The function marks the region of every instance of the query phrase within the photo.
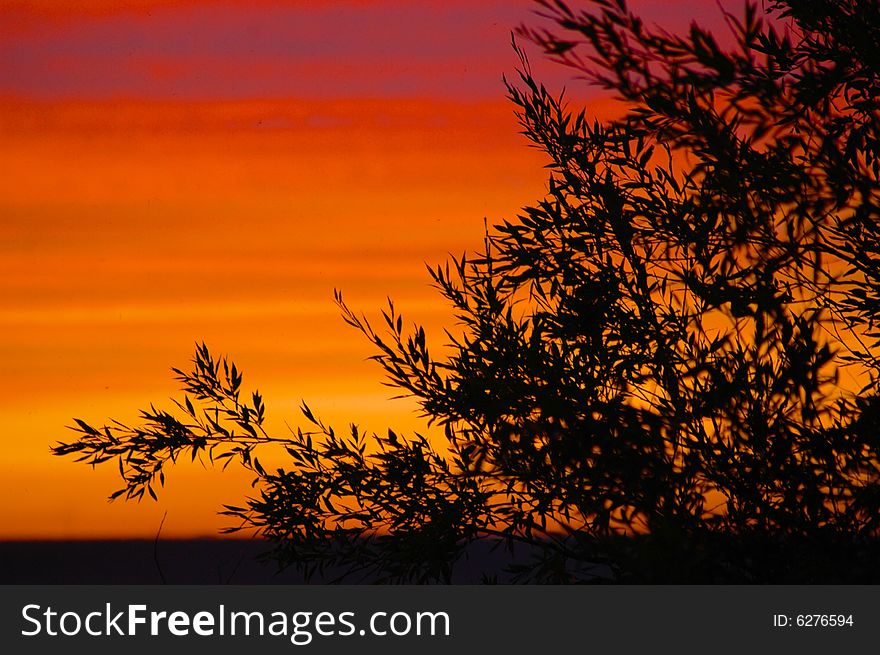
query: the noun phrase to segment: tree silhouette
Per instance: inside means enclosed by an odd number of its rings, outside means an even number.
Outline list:
[[[617,119],[600,123],[535,80],[524,52],[513,42],[522,66],[508,87],[525,135],[551,158],[546,198],[487,231],[483,251],[430,270],[435,286],[452,307],[455,319],[443,356],[432,356],[423,327],[409,328],[390,302],[379,331],[336,296],[345,320],[369,338],[390,384],[417,400],[425,417],[445,430],[443,445],[417,435],[337,433],[302,406],[310,428],[280,437],[266,433],[261,395],[244,396],[237,367],[199,345],[190,371],[175,370],[185,394],[174,412],[146,409],[139,427],[114,423],[99,429],[77,419],[78,439],[52,449],[94,465],[116,459],[125,486],[113,495],[139,499],[164,480],[164,467],[184,454],[240,464],[254,472],[256,495],[224,512],[274,542],[273,558],[311,573],[329,568],[381,580],[449,580],[454,562],[472,542],[486,538],[511,548],[517,580],[566,582],[583,580],[816,582],[879,579],[877,537],[880,518],[880,330],[880,161],[880,9],[876,0],[780,0],[725,13],[728,46],[695,23],[686,34],[671,34],[643,22],[620,0],[596,0],[584,11],[546,0],[538,3],[549,28],[520,27],[517,34],[592,84],[615,93],[625,108]],[[287,450],[289,468],[264,470],[256,451],[275,442]]]

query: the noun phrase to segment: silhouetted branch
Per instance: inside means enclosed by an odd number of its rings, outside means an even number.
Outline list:
[[[776,1],[723,14],[730,33],[725,41],[696,24],[680,35],[646,23],[620,0],[594,0],[585,11],[556,0],[539,1],[544,26],[520,27],[513,45],[521,66],[507,88],[526,138],[549,157],[547,195],[486,231],[483,251],[463,254],[428,270],[435,289],[450,303],[454,323],[440,357],[422,325],[407,325],[392,301],[374,323],[334,296],[344,320],[367,337],[391,387],[416,401],[429,424],[442,428],[446,441],[388,433],[336,432],[302,405],[308,428],[282,438],[266,433],[261,395],[244,396],[238,367],[199,344],[190,372],[174,370],[185,394],[172,414],[150,406],[136,428],[114,422],[99,429],[76,419],[77,441],[58,444],[52,451],[94,465],[116,460],[125,486],[113,495],[141,499],[180,455],[242,465],[254,474],[255,496],[223,512],[274,542],[273,560],[331,578],[381,581],[450,581],[454,562],[478,539],[504,544],[516,561],[510,570],[516,580],[564,582],[597,580],[778,582],[880,579],[877,563],[880,509],[880,3],[830,0]],[[618,118],[602,122],[535,80],[521,41],[625,102]],[[289,467],[266,472],[254,453],[271,444],[285,449]],[[827,578],[829,556],[836,562],[835,578]]]

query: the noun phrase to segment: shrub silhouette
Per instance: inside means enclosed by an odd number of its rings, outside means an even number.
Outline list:
[[[538,3],[549,28],[521,27],[517,36],[624,102],[621,118],[601,123],[536,82],[521,48],[518,80],[506,83],[526,136],[550,157],[547,197],[488,231],[483,251],[430,270],[434,285],[454,309],[447,354],[432,356],[423,327],[408,328],[390,302],[379,331],[336,296],[345,320],[369,338],[390,384],[418,400],[425,417],[446,431],[443,445],[419,435],[337,433],[302,406],[309,427],[281,437],[266,433],[262,397],[243,394],[237,366],[199,345],[190,371],[175,370],[185,394],[173,413],[150,407],[139,426],[76,424],[77,440],[53,449],[92,464],[116,460],[125,486],[113,495],[133,499],[154,494],[168,464],[184,454],[237,463],[254,472],[256,495],[224,511],[274,542],[273,558],[311,573],[332,569],[386,581],[449,581],[455,560],[475,540],[490,539],[511,547],[516,580],[568,582],[581,580],[819,582],[878,579],[880,373],[880,195],[878,191],[880,94],[880,10],[876,1],[814,0],[768,2],[765,16],[750,2],[740,14],[725,13],[728,46],[694,23],[684,35],[651,28],[618,0],[596,0],[584,11],[550,0]],[[287,450],[290,467],[270,473],[262,467],[256,451],[274,442]]]

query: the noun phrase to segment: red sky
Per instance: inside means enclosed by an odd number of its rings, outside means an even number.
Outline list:
[[[165,536],[212,535],[225,522],[215,511],[248,491],[247,478],[184,466],[172,472],[160,503],[105,503],[116,484],[113,468],[94,470],[49,456],[49,443],[73,436],[65,428],[75,416],[97,424],[109,417],[129,419],[151,401],[162,405],[175,391],[169,367],[185,365],[196,340],[233,356],[245,372],[245,385],[262,389],[275,428],[298,422],[296,407],[304,397],[318,414],[340,425],[352,420],[374,429],[417,427],[407,401],[390,402],[366,342],[343,324],[332,302],[332,288],[341,288],[353,306],[375,316],[389,294],[406,315],[436,328],[449,324],[445,309],[430,288],[424,266],[479,244],[484,217],[497,222],[544,193],[541,153],[525,146],[500,80],[515,67],[508,31],[521,21],[536,21],[529,2],[259,1],[90,0],[74,3],[7,1],[0,6],[0,316],[0,412],[4,425],[0,483],[6,517],[0,525],[0,538],[153,537],[166,510]],[[705,10],[715,15],[714,2],[639,2],[646,17],[676,28]],[[564,72],[541,66],[542,77],[553,86],[573,85]],[[592,101],[599,115],[609,111],[604,102]]]

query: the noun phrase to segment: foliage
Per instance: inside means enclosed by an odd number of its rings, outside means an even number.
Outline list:
[[[310,428],[282,438],[264,433],[262,398],[242,399],[236,366],[198,347],[192,372],[176,371],[186,393],[176,415],[150,408],[140,428],[115,424],[99,429],[77,420],[78,440],[53,449],[94,464],[117,459],[127,499],[152,494],[165,464],[186,453],[237,462],[254,472],[256,496],[225,511],[273,541],[278,562],[314,571],[335,570],[382,580],[449,580],[453,564],[472,541],[489,538],[525,556],[513,567],[518,580],[564,582],[602,578],[651,581],[828,581],[878,575],[875,558],[880,510],[878,443],[880,436],[880,217],[878,121],[880,117],[880,9],[876,0],[768,1],[765,16],[750,2],[739,15],[724,13],[729,32],[722,41],[696,24],[678,36],[647,25],[619,0],[595,0],[586,12],[549,0],[538,3],[549,28],[520,28],[518,35],[624,103],[621,118],[601,123],[536,82],[521,48],[518,82],[507,84],[525,135],[550,158],[547,197],[488,231],[484,251],[430,270],[435,286],[453,307],[456,322],[442,357],[431,355],[423,328],[408,329],[392,304],[384,313],[380,332],[336,297],[346,320],[370,339],[390,384],[417,399],[426,418],[445,429],[445,445],[420,437],[333,432],[303,406]],[[254,453],[269,442],[280,442],[290,456],[289,468],[268,473]]]

